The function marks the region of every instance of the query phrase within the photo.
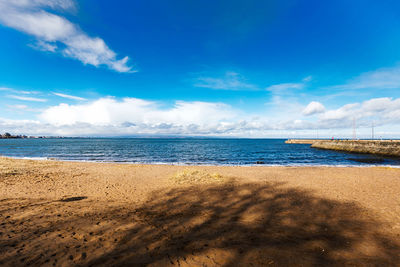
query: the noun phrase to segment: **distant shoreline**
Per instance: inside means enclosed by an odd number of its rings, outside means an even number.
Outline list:
[[[71,137],[55,136],[35,136],[19,135],[15,135],[7,134],[8,133],[0,135],[0,139],[59,139],[69,138]],[[79,136],[78,138],[80,138]]]
[[[195,136],[165,135],[150,135],[116,136],[60,136],[44,135],[40,136],[26,135],[21,134],[19,135],[12,135],[8,137],[5,137],[4,134],[0,134],[0,139],[209,139],[224,140],[222,139],[230,140],[234,139],[243,140],[285,140],[286,143],[311,144],[311,142],[320,141],[328,141],[335,140],[352,141],[352,139],[348,138],[337,138],[333,139],[327,138],[299,138],[277,137],[243,137],[221,136]],[[371,139],[365,138],[363,139],[357,139],[353,141],[390,141],[400,142],[400,139],[393,138]]]

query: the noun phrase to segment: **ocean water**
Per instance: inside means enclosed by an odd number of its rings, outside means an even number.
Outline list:
[[[276,165],[295,166],[314,165],[369,166],[400,166],[400,159],[387,158],[370,155],[356,154],[316,149],[304,144],[285,144],[283,139],[221,139],[199,138],[69,138],[67,139],[0,139],[0,155],[21,158],[48,158],[60,160],[135,163],[158,164],[207,165]]]

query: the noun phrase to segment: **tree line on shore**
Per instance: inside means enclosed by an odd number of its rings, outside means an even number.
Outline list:
[[[0,134],[0,139],[18,139],[35,138],[33,139],[42,138],[65,138],[67,137],[59,136],[36,136],[18,135],[14,135],[7,132],[3,133],[5,134]]]
[[[18,138],[29,138],[28,136],[24,135],[13,135],[7,132],[5,133],[0,135],[0,138],[3,139]]]

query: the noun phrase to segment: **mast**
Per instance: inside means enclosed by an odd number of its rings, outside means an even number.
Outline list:
[[[371,135],[373,141],[374,139],[374,121],[372,121],[372,128],[371,131],[372,129]]]

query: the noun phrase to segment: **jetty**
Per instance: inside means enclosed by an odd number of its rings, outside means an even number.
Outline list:
[[[311,147],[321,149],[333,150],[349,152],[354,153],[373,154],[377,155],[386,156],[400,157],[400,140],[344,140],[338,139],[334,140],[326,139],[290,139],[284,142],[290,144],[311,144]]]

